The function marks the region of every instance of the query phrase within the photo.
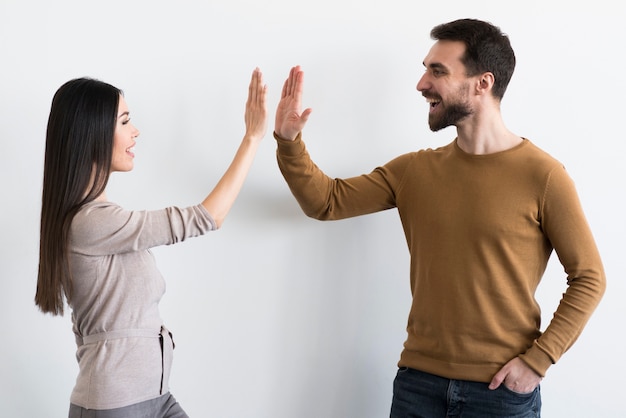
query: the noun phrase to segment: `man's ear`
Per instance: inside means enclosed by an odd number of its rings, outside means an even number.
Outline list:
[[[495,80],[493,73],[489,72],[485,72],[478,77],[476,87],[476,94],[485,94],[491,92],[494,84]]]

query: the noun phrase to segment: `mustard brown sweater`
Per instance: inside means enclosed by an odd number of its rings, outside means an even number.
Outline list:
[[[276,137],[278,165],[292,192],[306,215],[319,220],[336,220],[394,208],[398,210],[411,256],[410,275],[412,302],[407,325],[407,338],[398,364],[448,378],[488,382],[505,363],[518,356],[542,376],[576,340],[603,295],[606,283],[602,262],[572,181],[560,163],[526,139],[512,149],[488,155],[473,155],[463,152],[454,141],[443,147],[404,154],[365,175],[344,179],[329,178],[313,163],[300,135],[292,142]],[[540,309],[534,295],[554,249],[567,274],[566,290],[549,326],[542,333]]]

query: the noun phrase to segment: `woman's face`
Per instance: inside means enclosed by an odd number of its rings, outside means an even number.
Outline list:
[[[113,151],[111,167],[111,172],[124,172],[133,170],[134,165],[134,154],[135,138],[139,135],[139,131],[131,124],[129,111],[126,103],[124,97],[120,95],[115,129],[114,134]]]

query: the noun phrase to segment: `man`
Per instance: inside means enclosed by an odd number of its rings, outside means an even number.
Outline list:
[[[408,334],[398,365],[391,409],[391,417],[539,417],[541,405],[539,383],[547,371],[575,341],[604,293],[605,277],[602,262],[572,182],[562,165],[528,140],[508,131],[501,116],[500,103],[514,69],[515,59],[508,37],[492,24],[469,18],[436,26],[430,33],[435,42],[424,61],[426,71],[416,86],[430,105],[428,120],[432,131],[455,125],[458,136],[449,145],[402,155],[366,175],[345,179],[330,179],[311,161],[300,135],[311,113],[311,109],[300,110],[304,76],[299,66],[292,69],[284,85],[277,111],[275,131],[278,164],[294,196],[308,216],[321,220],[342,219],[397,207],[411,254],[410,282],[413,296],[407,327]],[[553,248],[567,272],[567,288],[553,318],[543,334],[540,330],[540,311],[534,296]]]

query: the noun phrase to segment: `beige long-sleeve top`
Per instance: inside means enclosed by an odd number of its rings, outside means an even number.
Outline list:
[[[407,338],[398,364],[449,378],[488,382],[505,363],[518,355],[541,376],[574,343],[602,296],[606,285],[602,262],[573,184],[562,164],[527,140],[510,150],[488,155],[473,155],[463,152],[455,141],[438,149],[428,149],[402,155],[368,174],[346,179],[332,179],[325,174],[312,162],[300,135],[293,142],[277,139],[278,164],[292,192],[307,215],[320,220],[342,219],[397,207],[410,253],[410,278],[412,301],[407,327]],[[567,277],[566,290],[550,325],[542,333],[540,309],[534,295],[553,249],[564,267]]]
[[[183,209],[174,207],[153,211],[128,211],[111,202],[92,202],[82,207],[73,220],[70,229],[70,265],[73,283],[73,294],[69,304],[72,310],[73,331],[76,337],[79,372],[71,398],[72,403],[90,409],[112,409],[155,398],[168,391],[168,377],[171,366],[173,343],[169,332],[162,332],[163,322],[159,313],[158,304],[165,290],[165,282],[157,267],[150,249],[156,246],[173,244],[217,228],[213,220],[202,204]]]

